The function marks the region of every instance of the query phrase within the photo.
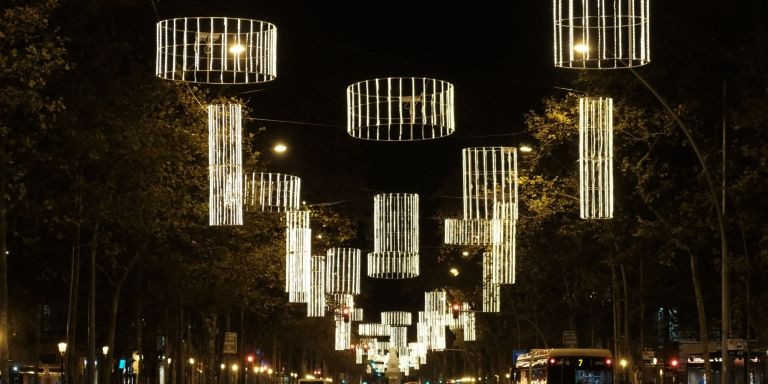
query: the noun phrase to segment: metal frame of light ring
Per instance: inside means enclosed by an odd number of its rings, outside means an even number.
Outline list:
[[[444,240],[445,244],[462,245],[472,245],[483,246],[493,244],[493,220],[489,219],[471,219],[449,218],[444,220]]]
[[[275,25],[266,21],[223,17],[191,17],[162,20],[156,24],[156,76],[169,80],[213,84],[244,84],[268,82],[275,79],[277,74],[277,29]]]
[[[331,248],[327,250],[326,261],[326,293],[333,294],[348,294],[355,295],[360,293],[360,263],[361,253],[360,249],[348,248]]]
[[[553,0],[553,34],[554,66],[562,68],[591,69],[611,69],[636,67],[647,64],[651,61],[650,44],[650,0]]]
[[[325,317],[325,256],[317,255],[312,255],[310,263],[310,288],[307,303],[307,317]]]
[[[243,190],[242,151],[242,113],[240,104],[215,104],[208,105],[209,157],[209,225],[243,225]]]
[[[301,179],[296,176],[277,173],[255,172],[246,174],[245,185],[245,205],[248,210],[253,210],[265,212],[283,212],[296,210],[300,209]]]
[[[412,323],[412,317],[410,312],[406,311],[386,311],[381,313],[381,323],[392,326],[410,326]]]
[[[347,131],[350,136],[361,139],[380,141],[411,141],[441,138],[452,134],[455,130],[454,101],[454,88],[452,84],[441,80],[417,77],[390,77],[361,81],[347,86]]]
[[[367,267],[367,275],[374,278],[393,279],[413,278],[419,276],[419,200],[417,194],[395,193],[374,195],[374,252],[368,254]]]
[[[492,270],[491,281],[495,284],[514,284],[516,280],[516,224],[517,220],[506,218],[512,216],[511,212],[515,209],[509,204],[501,204],[496,208],[495,213],[499,218],[493,220],[493,243],[490,248],[491,254],[491,263],[490,267]]]
[[[592,98],[584,97],[579,99],[579,135],[580,215],[582,219],[609,219],[613,217],[613,103],[611,98]]]

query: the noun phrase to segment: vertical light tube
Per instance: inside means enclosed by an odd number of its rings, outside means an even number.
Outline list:
[[[208,105],[209,135],[209,225],[214,226],[223,225],[243,225],[243,201],[242,144],[241,105],[235,104],[217,105]]]
[[[580,215],[582,219],[609,219],[613,217],[613,139],[613,104],[611,98],[589,98],[585,97],[579,99],[579,135]]]

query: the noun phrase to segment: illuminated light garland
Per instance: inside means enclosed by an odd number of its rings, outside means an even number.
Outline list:
[[[351,312],[350,313],[350,317],[351,321],[356,322],[362,322],[364,317],[363,314],[364,316],[363,308],[352,308]]]
[[[358,325],[358,335],[368,337],[388,337],[390,333],[388,325],[377,323],[362,323]]]
[[[390,345],[396,348],[401,349],[407,348],[407,326],[390,326]]]
[[[245,204],[248,209],[265,212],[286,212],[300,209],[300,201],[301,179],[295,176],[277,173],[263,173],[255,172],[246,175],[245,186]]]
[[[585,98],[579,98],[579,135],[580,215],[582,219],[609,219],[613,217],[613,188],[613,103],[611,98]]]
[[[366,350],[361,344],[357,344],[354,349],[355,349],[355,364],[363,364],[364,357],[366,352]]]
[[[347,132],[350,136],[361,139],[380,141],[408,141],[434,139],[447,136],[455,132],[454,101],[454,87],[450,83],[435,79],[412,77],[405,78],[395,77],[361,81],[347,87]]]
[[[326,263],[326,293],[333,294],[346,294],[355,295],[360,293],[360,264],[361,252],[359,249],[347,248],[331,248],[327,250]]]
[[[335,318],[335,343],[334,347],[336,351],[351,349],[351,322],[344,322],[342,316],[336,313]]]
[[[494,233],[494,220],[517,220],[518,191],[517,150],[513,147],[474,147],[462,149],[463,185],[463,215],[461,219],[445,219],[445,243],[459,245],[477,245],[484,246],[494,244],[497,240],[498,235]],[[496,212],[498,207],[509,207],[502,212]]]
[[[243,224],[242,145],[242,117],[241,106],[237,104],[218,105],[208,105],[209,149],[209,225],[213,226],[224,225],[230,226]]]
[[[425,308],[423,314],[423,322],[427,325],[428,339],[427,345],[429,349],[438,351],[446,349],[446,331],[448,311],[447,296],[446,291],[430,291],[425,293]]]
[[[483,299],[482,312],[500,312],[500,285],[493,283],[493,265],[491,252],[483,252],[483,278],[482,297]]]
[[[222,17],[191,17],[162,20],[156,24],[156,76],[169,80],[214,84],[243,84],[267,82],[276,79],[277,70],[277,29],[275,25],[264,21]]]
[[[410,312],[404,311],[386,311],[381,313],[381,323],[392,326],[407,326],[411,325],[412,318]]]
[[[463,341],[476,341],[476,331],[475,312],[470,309],[469,304],[465,302],[462,307],[461,319],[463,323]]]
[[[286,290],[289,294],[289,302],[296,303],[307,303],[310,287],[311,242],[310,215],[309,211],[288,211],[286,215]]]
[[[410,353],[409,353],[411,357],[416,359],[415,364],[412,360],[411,364],[416,365],[422,364],[426,364],[427,351],[427,347],[424,343],[419,341],[420,342],[412,342],[408,343]]]
[[[507,203],[498,205],[494,213],[496,218],[493,222],[493,236],[494,240],[491,249],[491,263],[490,268],[492,269],[491,282],[495,284],[514,284],[516,280],[516,226],[517,220],[509,218],[514,216],[516,208]]]
[[[310,263],[310,287],[307,304],[307,317],[325,317],[325,256],[312,256]]]
[[[419,274],[419,213],[418,215],[419,201],[417,194],[391,193],[374,195],[374,252],[368,254],[367,273],[369,277],[388,279],[416,278]]]
[[[605,69],[628,68],[641,66],[649,63],[651,59],[650,48],[650,29],[649,19],[650,15],[649,0],[615,0],[611,1],[595,0],[553,0],[553,32],[554,66],[562,68],[591,69]]]

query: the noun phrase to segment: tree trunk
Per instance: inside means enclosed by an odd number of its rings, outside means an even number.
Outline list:
[[[76,364],[77,360],[76,351],[77,316],[80,264],[80,231],[78,226],[76,241],[72,251],[71,271],[69,297],[68,317],[67,326],[67,338],[66,336],[67,350],[65,355],[66,361],[66,383],[71,384],[76,383]]]
[[[623,343],[624,341],[624,355],[628,362],[629,363],[627,367],[623,368],[624,372],[632,372],[632,363],[633,359],[630,358],[630,345],[629,318],[628,291],[627,280],[626,278],[625,267],[622,263],[620,266],[623,288],[623,294],[624,308],[623,312],[624,328]]]
[[[9,362],[8,329],[8,306],[7,261],[8,250],[7,247],[7,208],[5,198],[6,183],[3,179],[0,183],[0,188],[2,188],[2,194],[0,194],[0,372],[3,383],[8,383]]]
[[[698,269],[698,261],[696,256],[689,249],[688,252],[690,259],[691,271],[694,288],[700,331],[700,341],[702,345],[702,356],[704,361],[705,375],[705,382],[711,383],[711,366],[709,356],[709,340],[704,303],[704,299]]]
[[[97,384],[96,357],[96,341],[95,337],[96,313],[96,302],[95,285],[96,275],[96,258],[97,240],[99,225],[96,224],[91,242],[89,296],[89,312],[88,341],[88,356],[87,367],[88,377],[86,383],[91,384]]]
[[[617,287],[617,280],[613,256],[610,257],[611,281],[612,302],[613,324],[613,336],[614,340],[613,347],[615,360],[619,360],[619,354],[621,350],[619,340],[620,336],[618,298]],[[619,364],[613,364],[614,368],[614,377],[618,377],[618,368]]]
[[[183,384],[186,382],[185,371],[186,364],[185,357],[185,347],[183,337],[184,329],[184,313],[182,303],[177,303],[178,307],[176,317],[176,324],[174,332],[174,336],[176,349],[175,360],[175,384]]]
[[[122,286],[119,286],[114,289],[112,294],[109,317],[109,321],[107,335],[107,340],[106,344],[110,347],[107,355],[104,369],[105,375],[103,379],[103,384],[110,384],[111,378],[109,373],[112,365],[112,359],[115,343],[116,327],[119,304],[120,294]]]

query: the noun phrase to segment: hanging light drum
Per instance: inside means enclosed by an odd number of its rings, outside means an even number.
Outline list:
[[[237,104],[208,105],[209,137],[209,224],[213,226],[222,225],[242,225],[243,221],[242,206],[243,197],[242,172],[242,118],[241,106]]]
[[[359,336],[374,337],[387,337],[390,333],[388,325],[377,323],[362,323],[358,325],[358,332]]]
[[[248,210],[253,210],[265,212],[286,212],[300,209],[300,201],[301,181],[300,177],[277,173],[266,173],[254,172],[246,175],[245,184],[245,204]]]
[[[326,261],[326,294],[341,294],[356,295],[360,293],[360,264],[361,252],[359,249],[347,248],[331,248],[327,250]]]
[[[419,203],[418,194],[392,193],[374,195],[374,252],[368,254],[367,273],[369,277],[388,279],[412,278],[419,276],[419,217],[418,213]]]
[[[651,61],[649,23],[650,11],[649,6],[650,0],[553,0],[554,44],[554,66],[562,68],[591,69],[605,69],[628,68],[645,65]]]
[[[294,303],[306,303],[308,299],[307,295],[310,291],[311,243],[310,215],[309,211],[292,211],[286,212],[286,290],[289,294],[289,302]]]
[[[493,265],[491,252],[484,252],[483,257],[483,278],[482,297],[483,301],[482,310],[484,312],[500,312],[500,285],[493,283]]]
[[[309,294],[307,298],[307,317],[325,317],[325,256],[313,255],[310,262],[310,285]]]
[[[275,25],[264,21],[222,17],[191,17],[162,20],[156,24],[156,76],[165,79],[198,83],[219,84],[243,84],[267,82],[275,79],[277,66],[277,29]]]
[[[516,280],[516,220],[510,218],[515,216],[516,208],[512,204],[506,203],[500,203],[496,208],[494,214],[496,218],[493,221],[493,244],[491,247],[491,263],[490,268],[492,269],[491,280],[493,284],[514,284]]]
[[[351,322],[345,322],[340,314],[335,314],[335,350],[346,350],[351,348]]]
[[[350,136],[361,139],[380,141],[409,141],[433,139],[444,137],[453,133],[455,129],[454,106],[454,88],[452,84],[442,80],[414,77],[390,77],[363,81],[347,86],[347,131]]]
[[[476,333],[475,312],[470,309],[469,304],[465,302],[462,307],[462,314],[461,318],[463,322],[463,341],[476,341]]]
[[[396,348],[400,349],[407,348],[407,326],[390,326],[390,345]]]
[[[406,311],[386,311],[381,313],[381,323],[392,326],[410,326],[412,318],[411,317],[411,313]]]
[[[517,220],[518,189],[517,174],[517,150],[513,147],[475,147],[462,149],[463,179],[463,219],[447,219],[445,223],[445,244],[466,245],[493,245],[493,219],[500,219]],[[511,208],[502,212],[495,212],[497,208],[502,206]]]
[[[579,135],[580,215],[582,219],[609,219],[613,217],[613,158],[613,104],[611,98],[585,98],[579,98]]]

